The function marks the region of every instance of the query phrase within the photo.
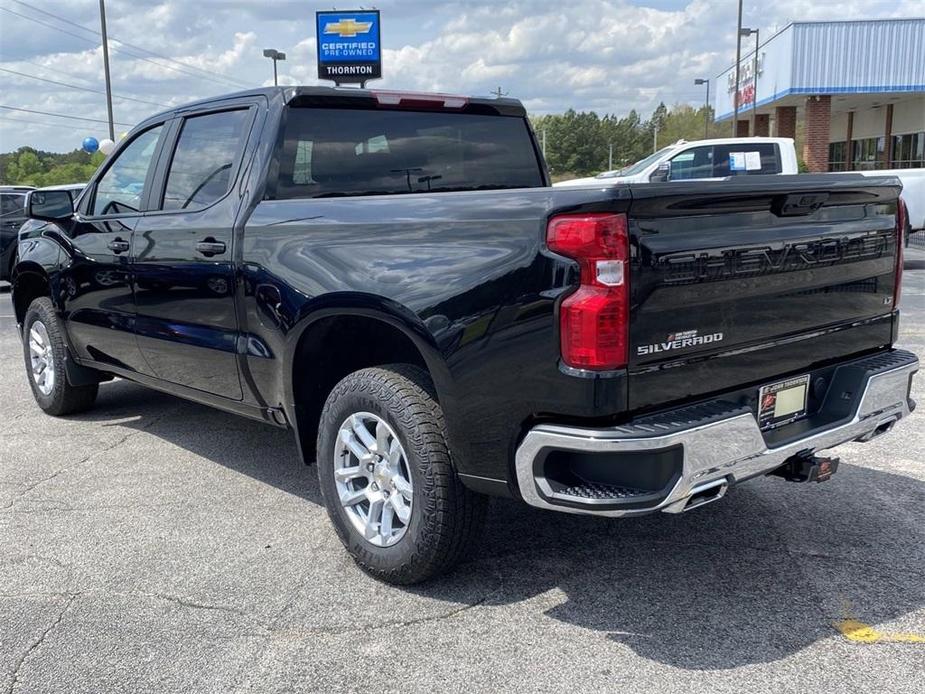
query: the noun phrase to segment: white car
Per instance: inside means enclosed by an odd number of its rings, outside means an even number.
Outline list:
[[[746,138],[725,138],[695,141],[679,141],[624,169],[604,172],[593,177],[576,179],[555,183],[554,187],[591,186],[608,186],[617,183],[627,184],[684,180],[713,180],[739,175],[772,174],[798,174],[798,167],[793,138],[750,137]]]

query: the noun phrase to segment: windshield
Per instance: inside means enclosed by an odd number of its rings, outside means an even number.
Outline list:
[[[25,195],[17,193],[2,193],[0,196],[0,216],[6,217],[25,216]]]
[[[674,146],[669,146],[664,148],[641,160],[623,169],[616,171],[602,173],[597,176],[599,178],[608,178],[620,176],[629,176],[638,174],[645,170],[648,166],[674,150]]]

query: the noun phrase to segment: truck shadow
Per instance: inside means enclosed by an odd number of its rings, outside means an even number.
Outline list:
[[[511,605],[530,600],[539,602],[546,616],[563,623],[602,633],[641,656],[667,665],[694,670],[724,669],[782,659],[824,639],[839,638],[836,622],[850,617],[872,625],[890,622],[925,606],[925,530],[918,515],[925,506],[925,481],[844,463],[833,481],[822,485],[795,485],[772,479],[757,480],[734,489],[720,502],[681,516],[662,514],[634,519],[611,520],[536,511],[513,501],[497,500],[492,505],[483,541],[475,557],[450,576],[403,591],[459,605]],[[299,463],[291,434],[119,381],[102,387],[98,409],[78,418],[143,430],[214,462],[316,504],[321,503],[314,470]]]

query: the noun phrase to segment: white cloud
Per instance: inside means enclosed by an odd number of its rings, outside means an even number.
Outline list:
[[[560,112],[570,107],[625,114],[632,108],[647,116],[660,101],[700,103],[704,92],[692,84],[695,77],[714,77],[731,62],[734,54],[735,9],[728,0],[514,0],[469,0],[436,4],[431,0],[382,0],[385,79],[373,84],[384,88],[430,90],[486,95],[499,86],[535,112]],[[111,35],[187,64],[181,65],[148,55],[152,62],[128,55],[137,51],[112,41],[114,93],[168,105],[235,90],[229,81],[257,85],[272,84],[272,68],[261,49],[271,47],[287,52],[287,60],[279,64],[280,84],[317,84],[313,7],[301,2],[237,0],[111,0],[107,5]],[[0,65],[9,69],[102,90],[101,61],[96,0],[30,0],[34,5],[91,29],[89,33],[24,8],[21,12],[85,37],[87,41],[5,13],[0,16]],[[760,27],[763,37],[792,20],[867,18],[922,15],[920,0],[782,0],[772,3],[746,0],[745,25]],[[0,73],[0,103],[91,118],[106,118],[102,96]],[[29,125],[29,115],[0,110],[0,152],[28,143],[43,149],[66,150],[75,147],[86,134],[105,135],[105,125],[35,115],[32,120],[46,125]],[[114,105],[118,121],[136,122],[160,107],[116,98]]]

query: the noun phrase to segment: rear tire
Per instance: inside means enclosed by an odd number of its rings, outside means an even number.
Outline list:
[[[404,585],[417,583],[446,572],[465,557],[478,538],[487,506],[487,498],[468,490],[458,479],[447,443],[444,416],[426,371],[410,365],[398,364],[356,371],[338,383],[328,397],[321,415],[317,451],[320,487],[331,522],[345,547],[362,569],[382,581]]]
[[[98,392],[98,384],[72,386],[68,381],[66,371],[67,347],[65,342],[63,327],[50,299],[42,296],[31,303],[26,313],[23,330],[23,340],[24,356],[28,379],[35,399],[40,408],[49,415],[60,416],[85,411],[93,406]]]

